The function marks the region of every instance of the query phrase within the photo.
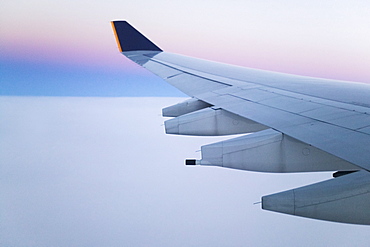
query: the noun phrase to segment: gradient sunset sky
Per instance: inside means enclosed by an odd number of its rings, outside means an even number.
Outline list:
[[[128,21],[165,51],[249,67],[310,76],[370,83],[370,45],[370,3],[366,1],[266,1],[151,1],[147,0],[127,1],[58,1],[33,0],[29,1],[4,0],[0,11],[0,40],[1,52],[0,63],[1,67],[0,88],[0,95],[50,95],[73,96],[184,96],[179,92],[134,64],[119,54],[110,25],[111,20],[123,19]]]

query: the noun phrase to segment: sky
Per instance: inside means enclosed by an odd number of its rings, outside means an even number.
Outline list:
[[[265,1],[193,1],[150,1],[146,0],[130,1],[85,1],[3,0],[0,12],[0,55],[1,82],[0,95],[120,96],[185,96],[119,55],[110,24],[111,20],[123,19],[128,21],[164,50],[170,52],[249,67],[310,76],[353,81],[370,82],[370,73],[368,69],[370,58],[369,43],[370,3],[366,1],[346,1],[342,0],[320,1],[295,1],[291,0]]]
[[[254,205],[262,196],[331,178],[331,174],[265,174],[210,167],[187,167],[183,165],[185,158],[200,158],[200,146],[223,139],[164,135],[163,120],[160,114],[163,107],[185,100],[185,95],[119,54],[110,24],[111,20],[125,19],[165,51],[236,65],[295,74],[370,83],[370,54],[369,43],[370,3],[366,1],[295,1],[291,0],[273,1],[193,1],[138,0],[134,1],[88,1],[2,0],[0,11],[0,246],[283,246],[368,246],[368,227],[326,222],[284,215],[261,210],[259,205]]]

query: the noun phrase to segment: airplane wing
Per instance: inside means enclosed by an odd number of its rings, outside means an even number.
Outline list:
[[[157,75],[189,96],[189,100],[163,109],[163,116],[174,117],[164,123],[167,134],[210,136],[250,133],[240,137],[213,144],[202,146],[202,160],[186,160],[186,165],[199,165],[218,166],[236,169],[266,172],[294,172],[335,171],[334,178],[323,182],[262,197],[262,209],[312,218],[340,222],[370,225],[370,85],[361,83],[347,82],[299,76],[240,67],[203,60],[165,52],[153,43],[125,21],[113,21],[112,25],[120,52],[131,60]]]

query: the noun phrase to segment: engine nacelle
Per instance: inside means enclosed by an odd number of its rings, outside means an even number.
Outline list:
[[[165,121],[165,129],[167,134],[191,135],[202,136],[215,136],[237,134],[248,133],[257,131],[268,128],[265,126],[221,109],[206,108],[198,111],[187,114]]]
[[[370,225],[370,176],[368,171],[359,171],[350,174],[318,183],[262,197],[262,208],[266,210],[305,217],[324,220],[346,223],[361,224]]]
[[[264,172],[274,172],[278,173],[295,172],[327,171],[346,170],[358,170],[358,167],[337,157],[320,150],[314,147],[271,129],[232,139],[208,145],[202,146],[201,150],[202,154],[202,159],[192,164],[194,164],[225,167],[244,170]],[[186,163],[191,164],[191,162]]]
[[[179,103],[175,105],[167,107],[162,109],[162,115],[165,117],[177,117],[185,114],[203,109],[211,106],[211,105],[203,101],[193,98],[180,103]]]

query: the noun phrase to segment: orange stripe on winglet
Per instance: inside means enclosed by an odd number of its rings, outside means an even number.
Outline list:
[[[119,51],[121,52],[123,51],[119,40],[115,26],[113,21],[111,21],[112,28],[115,36]]]

